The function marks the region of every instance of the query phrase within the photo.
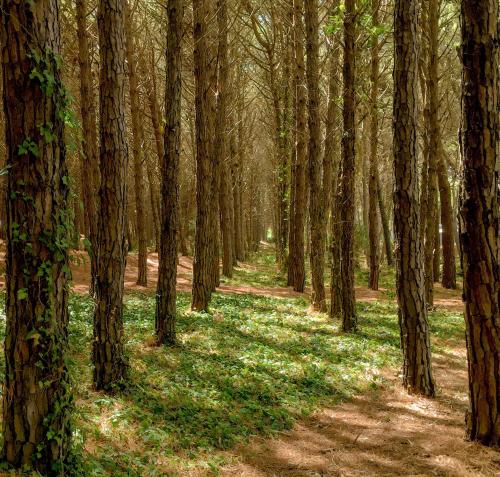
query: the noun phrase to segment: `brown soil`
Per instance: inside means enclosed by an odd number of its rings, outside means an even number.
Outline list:
[[[222,476],[256,477],[267,476],[328,476],[343,477],[366,476],[412,476],[481,477],[500,476],[500,452],[464,440],[464,413],[467,405],[465,351],[462,347],[449,353],[434,356],[435,375],[441,391],[436,399],[428,399],[417,396],[409,396],[400,385],[397,375],[387,376],[386,386],[330,409],[322,409],[313,416],[297,425],[292,431],[285,433],[274,439],[254,439],[249,445],[238,448],[234,453],[237,463],[225,469]]]

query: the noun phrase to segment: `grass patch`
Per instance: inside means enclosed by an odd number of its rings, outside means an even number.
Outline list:
[[[72,294],[70,302],[70,368],[74,379],[77,404],[75,419],[75,442],[82,450],[84,476],[145,477],[181,474],[194,467],[206,469],[207,473],[215,473],[228,460],[225,451],[255,435],[269,435],[292,427],[295,421],[324,405],[332,405],[378,385],[382,379],[378,371],[387,366],[396,367],[400,361],[399,336],[395,304],[391,301],[359,303],[360,332],[350,335],[342,334],[337,323],[332,323],[327,315],[310,312],[306,298],[282,298],[267,296],[215,294],[210,313],[192,313],[189,309],[189,294],[179,294],[178,347],[170,348],[153,346],[155,296],[134,293],[126,296],[124,321],[127,351],[131,365],[130,384],[125,392],[111,396],[91,390],[90,350],[92,337],[92,302],[88,297]],[[439,347],[461,338],[464,326],[461,317],[446,311],[431,314],[432,332]],[[276,284],[275,265],[266,257],[257,258],[253,278],[256,284]],[[239,270],[234,280],[243,280]],[[2,354],[0,366],[4,367]]]

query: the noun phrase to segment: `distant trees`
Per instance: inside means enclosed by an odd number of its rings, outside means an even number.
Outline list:
[[[2,1],[1,7],[3,96],[6,126],[7,165],[8,169],[7,206],[5,382],[3,388],[3,455],[7,462],[18,469],[33,466],[36,471],[48,476],[65,475],[65,463],[70,446],[70,414],[72,398],[66,361],[68,334],[68,282],[70,278],[68,251],[73,223],[68,201],[70,183],[67,164],[64,120],[68,112],[68,96],[61,79],[60,33],[57,1],[41,0],[37,2],[20,2]]]
[[[127,367],[123,346],[123,299],[124,277],[127,250],[125,237],[126,217],[128,155],[125,125],[125,66],[126,43],[124,25],[124,3],[120,0],[100,0],[98,7],[98,16],[100,59],[100,168],[101,174],[100,197],[100,208],[98,232],[98,265],[96,283],[96,304],[94,314],[94,335],[93,344],[94,384],[97,389],[109,390],[121,382],[125,375]]]
[[[396,264],[397,270],[396,283],[399,308],[398,312],[404,361],[403,366],[403,384],[411,392],[432,396],[436,393],[431,364],[430,343],[425,299],[423,266],[422,243],[419,238],[420,226],[417,204],[417,101],[416,81],[417,77],[416,37],[417,25],[416,2],[412,0],[396,0],[394,10],[394,67],[393,138],[395,183],[394,194],[394,224],[396,243]]]
[[[462,113],[461,136],[463,163],[463,175],[460,214],[460,235],[464,281],[465,314],[469,379],[470,408],[466,420],[467,433],[470,439],[492,446],[500,446],[500,377],[498,372],[500,364],[500,197],[499,187],[500,181],[499,155],[500,125],[500,89],[498,44],[500,40],[498,24],[499,5],[496,0],[461,0],[461,57],[463,65],[462,78]]]

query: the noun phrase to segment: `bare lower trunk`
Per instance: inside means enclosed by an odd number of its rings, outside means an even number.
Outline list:
[[[498,186],[500,182],[499,154],[498,145],[500,131],[499,62],[498,47],[500,39],[498,26],[499,6],[497,0],[461,0],[461,20],[462,38],[461,55],[463,64],[462,81],[462,110],[461,141],[463,160],[463,176],[460,215],[461,221],[460,232],[464,285],[465,314],[469,379],[469,390],[470,406],[466,421],[467,434],[470,439],[495,448],[500,445],[500,326],[500,196]]]
[[[417,102],[416,79],[417,70],[416,45],[417,39],[415,33],[417,29],[416,1],[408,0],[396,0],[394,15],[394,54],[395,58],[394,73],[394,102],[393,106],[394,124],[394,167],[395,177],[394,200],[394,226],[396,239],[397,289],[401,343],[403,354],[403,385],[411,392],[432,396],[436,393],[432,373],[429,332],[425,302],[422,245],[419,235],[420,230],[417,189]]]

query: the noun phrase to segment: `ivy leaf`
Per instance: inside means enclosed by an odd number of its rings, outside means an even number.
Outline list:
[[[27,299],[28,295],[28,292],[26,288],[22,288],[17,291],[17,299],[21,301]]]

